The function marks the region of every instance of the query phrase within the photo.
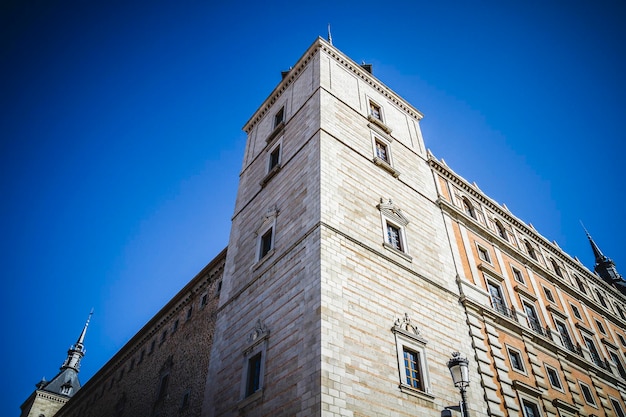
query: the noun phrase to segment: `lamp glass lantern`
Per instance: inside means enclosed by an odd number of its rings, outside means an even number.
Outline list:
[[[459,388],[466,388],[469,384],[469,363],[468,359],[461,356],[459,352],[454,352],[452,358],[449,360],[447,365],[449,369],[455,386]]]

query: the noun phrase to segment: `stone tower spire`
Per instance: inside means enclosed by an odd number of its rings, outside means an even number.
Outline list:
[[[68,355],[66,359],[60,369],[63,370],[69,368],[73,369],[77,372],[79,371],[81,358],[82,359],[85,354],[84,341],[87,329],[91,318],[93,314],[93,309],[92,309],[84,326],[80,334],[76,343],[70,347],[68,351]]]

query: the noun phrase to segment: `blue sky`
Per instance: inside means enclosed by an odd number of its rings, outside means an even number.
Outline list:
[[[53,378],[93,307],[95,311],[86,339],[87,352],[80,375],[84,383],[190,279],[227,244],[245,138],[241,127],[307,47],[331,25],[334,45],[356,61],[373,63],[375,75],[425,114],[422,127],[427,146],[456,171],[570,253],[591,268],[594,260],[579,221],[583,221],[603,251],[626,273],[624,201],[624,116],[626,112],[626,11],[622,2],[543,1],[405,2],[295,2],[127,1],[13,1],[0,5],[0,193],[1,256],[4,287],[1,293],[6,388],[0,392],[0,415],[15,415],[42,376]]]

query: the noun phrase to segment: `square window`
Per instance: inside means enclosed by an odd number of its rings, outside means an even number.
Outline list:
[[[550,366],[546,365],[546,369],[548,377],[549,380],[552,387],[558,390],[562,391],[563,389],[558,372],[556,369]]]
[[[486,262],[491,263],[489,253],[487,249],[482,247],[483,246],[478,246],[478,255],[480,259]]]
[[[399,251],[404,251],[404,247],[402,240],[401,229],[398,227],[388,222],[387,222],[386,226],[387,238],[387,242],[390,246]]]
[[[579,310],[575,305],[571,304],[570,305],[573,314],[577,319],[582,320],[582,317]]]
[[[282,108],[275,114],[274,119],[274,128],[278,127],[284,120],[284,107],[280,107]]]
[[[596,405],[595,399],[593,395],[589,386],[579,381],[579,384],[585,400],[587,404],[591,405],[595,407]]]
[[[511,365],[513,369],[520,372],[525,373],[525,369],[523,363],[522,357],[520,352],[511,348],[508,348],[508,353]]]
[[[374,118],[382,121],[382,116],[381,107],[372,101],[370,99],[369,106],[369,112],[370,116]]]
[[[551,291],[551,290],[545,287],[543,287],[544,293],[546,297],[546,299],[552,303],[555,303],[555,300]]]
[[[621,344],[622,344],[622,346],[626,347],[626,338],[624,338],[624,336],[620,334],[617,334]]]
[[[521,271],[514,267],[511,267],[515,281],[516,281],[522,284],[525,284],[525,279],[524,281],[523,275]]]
[[[541,415],[538,408],[537,404],[534,403],[525,399],[522,399],[522,405],[524,417],[540,417]]]
[[[269,228],[261,237],[260,244],[259,259],[261,259],[267,255],[271,250],[273,246],[273,228]]]

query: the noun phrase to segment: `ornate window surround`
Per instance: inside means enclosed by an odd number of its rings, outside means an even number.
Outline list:
[[[431,393],[431,388],[426,357],[426,346],[427,342],[421,335],[419,330],[411,321],[408,314],[406,312],[404,317],[396,319],[391,330],[394,335],[397,355],[399,378],[400,383],[399,387],[402,392],[432,401],[435,397]],[[405,348],[418,354],[419,362],[420,374],[423,390],[417,389],[406,383],[406,370],[404,362],[404,352]]]

